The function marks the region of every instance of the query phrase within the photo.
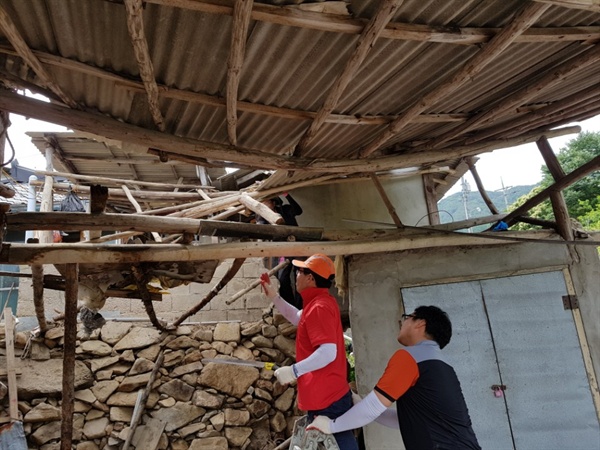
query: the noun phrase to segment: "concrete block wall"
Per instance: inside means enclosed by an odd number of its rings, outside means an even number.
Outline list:
[[[238,292],[252,284],[265,270],[262,258],[252,258],[247,260],[237,274],[219,294],[215,297],[198,313],[190,317],[187,321],[195,322],[236,320],[249,321],[261,319],[263,310],[271,305],[262,293],[259,286],[230,305],[226,305],[226,301]],[[182,314],[192,308],[203,299],[225,274],[230,268],[232,260],[225,260],[217,268],[212,280],[208,283],[192,283],[169,289],[169,294],[163,294],[161,302],[152,302],[158,318],[169,321],[179,318]],[[120,317],[146,318],[147,314],[140,299],[108,298],[102,311],[119,313]],[[19,285],[19,296],[17,312],[17,317],[35,316],[31,278],[21,278]],[[50,319],[57,314],[56,311],[64,312],[64,292],[46,289],[44,293],[44,302],[46,317]],[[59,274],[52,266],[44,266],[45,274]],[[29,266],[20,266],[21,273],[31,273]],[[272,280],[276,282],[274,276]]]

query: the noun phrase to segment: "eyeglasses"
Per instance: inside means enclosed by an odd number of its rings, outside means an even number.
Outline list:
[[[403,321],[407,319],[408,318],[412,318],[412,319],[416,318],[415,314],[402,314],[401,316],[401,320]]]
[[[307,269],[298,267],[296,269],[296,274],[308,274],[311,272]]]

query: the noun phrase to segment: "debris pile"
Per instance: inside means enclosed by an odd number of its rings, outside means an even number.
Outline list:
[[[129,322],[108,322],[100,329],[94,331],[89,339],[78,341],[75,380],[74,430],[73,441],[77,450],[121,449],[129,438],[131,448],[149,450],[158,449],[189,450],[212,449],[270,450],[290,436],[294,423],[302,414],[297,410],[295,386],[282,386],[275,379],[273,371],[238,364],[202,363],[203,359],[222,358],[271,362],[281,365],[291,364],[295,357],[295,327],[278,314],[267,313],[262,320],[254,322],[225,322],[197,325],[184,325],[171,332],[161,332],[153,328],[135,325]],[[30,447],[48,450],[60,449],[62,370],[62,340],[65,329],[58,327],[48,331],[43,340],[30,340],[27,346],[30,357],[19,361],[18,391],[19,408]],[[139,423],[132,422],[135,407],[148,385],[146,406],[136,406],[141,411]],[[17,332],[16,345],[24,344],[26,337]],[[8,409],[6,397],[2,402],[3,408]],[[157,360],[160,366],[154,371]]]

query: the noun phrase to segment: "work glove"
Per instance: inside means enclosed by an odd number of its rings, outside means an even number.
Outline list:
[[[355,405],[361,401],[362,399],[362,397],[358,394],[352,391],[351,392],[353,405]]]
[[[325,416],[317,416],[306,428],[306,430],[311,430],[315,429],[320,431],[326,434],[331,434],[331,419]]]
[[[268,299],[269,298],[272,302],[275,297],[277,297],[278,293],[272,286],[270,282],[270,279],[267,273],[263,273],[260,277],[260,282],[264,292]]]
[[[279,383],[283,385],[289,384],[294,382],[298,379],[294,371],[293,366],[285,366],[280,368],[275,371],[275,376]]]

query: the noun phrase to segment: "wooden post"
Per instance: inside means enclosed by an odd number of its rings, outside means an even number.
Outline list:
[[[18,403],[16,374],[14,348],[14,331],[15,323],[11,308],[4,308],[5,330],[6,354],[7,370],[9,405],[9,413],[11,421],[15,421],[19,420],[18,413]]]
[[[436,225],[440,224],[440,219],[438,207],[437,202],[436,189],[436,185],[434,181],[434,174],[424,174],[422,177],[425,196],[426,204],[428,212],[429,224],[432,225]]]
[[[33,299],[35,312],[40,329],[41,334],[47,332],[48,326],[45,318],[44,301],[44,269],[42,264],[31,264],[33,292]]]
[[[42,199],[40,207],[40,212],[49,212],[53,211],[53,176],[45,176],[44,186],[42,194]],[[48,144],[46,148],[46,171],[52,172],[53,168],[52,163],[53,152],[53,148]],[[53,231],[43,231],[39,233],[40,239],[40,243],[53,243]]]
[[[371,179],[376,188],[380,195],[397,228],[401,229],[405,227],[404,226],[396,212],[394,207],[377,177],[375,173],[371,174]]]
[[[66,285],[65,294],[65,320],[64,343],[63,369],[62,392],[62,408],[61,439],[60,450],[72,450],[73,423],[74,401],[75,356],[77,328],[78,271],[80,270],[78,264],[68,263],[65,267],[65,281]]]
[[[497,209],[488,195],[479,176],[475,166],[475,161],[473,157],[468,157],[466,161],[469,167],[469,169],[476,183],[479,192],[482,198],[488,207],[488,208],[492,214],[500,214],[499,210]]]
[[[558,230],[558,232],[564,240],[569,241],[573,239],[573,232],[567,206],[561,190],[557,189],[550,192],[550,199]],[[564,178],[565,174],[546,137],[542,136],[536,143],[541,154],[551,174],[556,182]],[[570,256],[575,262],[579,262],[579,256],[574,246],[570,245],[568,247]]]

